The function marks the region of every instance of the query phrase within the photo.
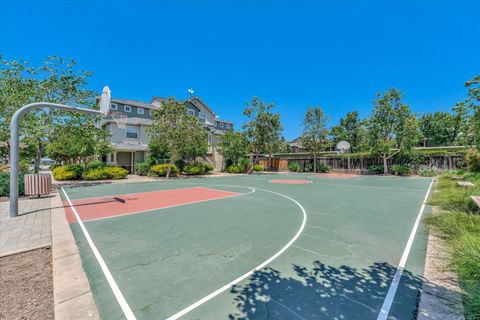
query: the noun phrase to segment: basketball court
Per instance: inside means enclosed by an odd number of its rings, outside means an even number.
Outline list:
[[[273,175],[263,174],[91,186],[61,189],[69,223],[79,246],[83,264],[102,319],[395,319],[414,319],[421,287],[426,247],[426,231],[420,220],[431,209],[424,204],[432,184],[432,179],[362,176],[341,178],[310,174],[293,174]]]

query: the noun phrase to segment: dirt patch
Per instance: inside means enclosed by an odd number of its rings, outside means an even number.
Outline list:
[[[358,177],[358,174],[345,173],[335,172],[331,172],[329,173],[321,173],[315,174],[313,175],[317,177],[334,178],[344,178],[346,179],[351,178]]]
[[[54,305],[53,292],[52,269],[52,257],[50,248],[43,248],[35,250],[4,257],[0,258],[0,319],[34,319],[38,320],[49,319],[54,319]]]

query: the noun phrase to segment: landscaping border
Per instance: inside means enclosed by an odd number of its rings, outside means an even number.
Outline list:
[[[445,240],[441,238],[438,231],[431,225],[428,232],[428,239],[425,266],[424,269],[424,281],[419,303],[417,320],[464,320],[464,309],[462,303],[461,291],[457,274],[453,271],[449,270],[449,264],[451,260],[451,252]],[[432,207],[432,214],[438,213],[438,207]]]
[[[81,258],[70,227],[67,221],[65,213],[64,206],[58,193],[51,200],[52,263],[53,269],[54,311],[55,319],[67,319],[71,320],[82,319],[91,319],[95,320],[99,319],[99,315],[87,277],[83,269]]]

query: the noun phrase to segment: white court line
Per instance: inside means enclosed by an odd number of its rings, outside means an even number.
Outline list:
[[[105,262],[101,256],[92,239],[90,235],[84,225],[70,199],[62,186],[62,190],[70,206],[76,217],[86,239],[98,262],[121,308],[127,320],[136,320],[136,318],[116,283]]]
[[[259,190],[281,196],[295,203],[301,210],[303,214],[303,220],[301,225],[299,229],[293,238],[283,247],[276,253],[271,257],[256,267],[220,288],[201,299],[180,311],[173,315],[166,319],[168,320],[173,320],[178,319],[203,304],[225,291],[229,289],[233,286],[252,275],[255,271],[262,269],[286,251],[298,238],[303,231],[307,220],[307,216],[305,208],[296,200],[288,196],[272,191],[264,189],[256,188]],[[236,186],[239,187],[247,187],[245,186]],[[233,185],[229,185],[233,187]]]
[[[435,179],[432,180],[426,194],[410,235],[398,266],[392,281],[379,314],[376,320],[386,320],[389,314],[391,306],[392,306],[396,292],[402,276],[414,239],[423,213],[433,184]]]

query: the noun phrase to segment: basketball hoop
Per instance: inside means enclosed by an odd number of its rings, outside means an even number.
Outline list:
[[[110,112],[109,114],[112,118],[116,124],[118,128],[122,129],[126,128],[127,120],[128,117],[124,114],[116,112]]]

